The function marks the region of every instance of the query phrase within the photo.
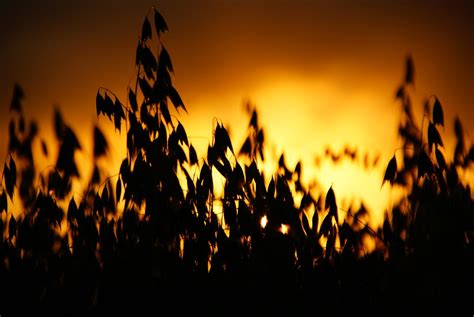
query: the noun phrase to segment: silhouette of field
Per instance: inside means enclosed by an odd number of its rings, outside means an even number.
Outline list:
[[[274,175],[264,175],[261,167],[264,161],[265,134],[256,109],[249,109],[248,135],[241,147],[235,147],[222,123],[217,120],[206,157],[199,158],[179,118],[179,113],[188,111],[172,81],[173,64],[160,35],[168,30],[165,18],[155,9],[151,9],[144,21],[136,53],[137,76],[125,102],[108,89],[99,88],[96,100],[97,115],[103,120],[109,120],[115,129],[126,133],[127,149],[118,173],[108,177],[98,166],[97,161],[108,154],[108,143],[99,127],[94,128],[94,171],[82,196],[71,192],[72,181],[80,177],[74,155],[82,148],[74,132],[63,119],[59,110],[54,113],[54,131],[59,145],[56,165],[41,172],[35,171],[32,144],[38,141],[38,124],[26,121],[22,108],[24,93],[19,84],[14,88],[10,111],[8,154],[4,164],[0,192],[0,312],[2,316],[34,314],[83,315],[131,311],[142,315],[148,310],[155,314],[208,312],[254,314],[286,311],[307,313],[404,315],[409,314],[434,314],[440,309],[473,314],[474,256],[474,207],[470,188],[462,179],[474,162],[474,147],[467,142],[460,119],[453,122],[457,145],[450,159],[444,148],[440,127],[449,132],[452,128],[444,121],[443,106],[435,95],[425,102],[422,124],[415,121],[408,87],[414,84],[414,62],[409,56],[406,61],[406,77],[395,93],[403,114],[399,127],[399,136],[403,143],[388,163],[381,185],[402,188],[406,194],[387,212],[381,228],[370,228],[364,205],[358,210],[342,210],[338,208],[335,191],[331,188],[316,196],[301,182],[302,166],[288,167],[282,154]],[[217,197],[213,171],[226,178],[221,197]],[[11,207],[13,202],[21,205],[24,212],[14,216]],[[375,250],[367,252],[366,239],[375,240]],[[41,142],[42,153],[48,154],[47,144]]]

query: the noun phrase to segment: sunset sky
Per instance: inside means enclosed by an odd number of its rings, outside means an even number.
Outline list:
[[[170,29],[163,40],[170,53],[175,69],[175,84],[189,111],[180,116],[194,144],[202,150],[211,138],[213,118],[218,118],[229,128],[234,143],[240,148],[248,121],[243,105],[248,100],[257,106],[271,148],[276,153],[284,151],[292,167],[301,157],[306,180],[316,177],[323,189],[333,185],[338,198],[360,196],[374,209],[387,208],[391,189],[380,187],[386,165],[398,146],[397,127],[401,109],[394,97],[396,89],[403,79],[405,58],[409,53],[415,61],[414,109],[420,121],[423,110],[421,100],[435,93],[444,107],[446,126],[443,136],[449,154],[453,147],[453,118],[457,114],[463,122],[468,140],[474,131],[474,6],[471,1],[274,1],[192,0],[124,1],[0,0],[0,157],[6,157],[8,111],[14,83],[21,84],[26,94],[24,109],[28,117],[40,121],[40,134],[53,146],[51,122],[54,105],[58,106],[79,137],[85,148],[84,158],[90,157],[92,128],[96,123],[95,98],[98,87],[108,87],[125,102],[127,86],[133,83],[135,51],[144,16],[152,5],[164,15]],[[336,166],[325,161],[317,168],[313,160],[328,146],[339,152],[346,144],[374,157],[380,154],[380,165],[373,171],[366,172],[360,163],[344,162]],[[115,167],[125,154],[124,147],[116,139],[110,164]],[[99,126],[113,134],[113,125],[101,117]]]

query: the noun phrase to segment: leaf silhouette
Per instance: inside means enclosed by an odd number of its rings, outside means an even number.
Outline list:
[[[219,153],[219,155],[225,155],[225,151],[229,148],[233,154],[233,149],[231,141],[226,129],[225,129],[222,125],[218,124],[215,131],[215,147]]]
[[[193,181],[189,174],[189,172],[185,169],[183,170],[186,176],[187,185],[188,195],[191,195],[193,198],[195,195],[195,186]]]
[[[130,105],[133,111],[136,112],[138,110],[138,106],[135,93],[134,92],[132,89],[129,89],[129,91],[128,96]]]
[[[5,188],[7,193],[10,197],[11,200],[13,200],[14,187],[16,182],[16,166],[12,158],[10,156],[10,168],[8,167],[7,166],[5,161],[4,168],[4,175]]]
[[[210,161],[210,164],[214,167],[218,170],[220,174],[226,178],[228,178],[231,173],[231,171],[230,164],[225,164],[229,162],[225,159],[222,161],[225,163],[221,163],[220,161],[214,161],[213,160],[212,165]]]
[[[300,204],[300,210],[307,209],[313,202],[313,200],[311,196],[308,193],[303,196],[303,197]]]
[[[79,177],[78,169],[74,161],[74,154],[76,150],[80,150],[81,148],[77,138],[71,128],[65,125],[60,118],[61,123],[56,126],[62,126],[61,130],[62,130],[61,134],[59,137],[60,144],[59,153],[57,158],[56,165],[57,169],[65,172],[66,176],[75,176]],[[56,119],[61,116],[55,116]]]
[[[10,157],[10,164],[9,162],[10,168],[10,175],[11,181],[14,185],[16,182],[17,174],[17,170],[15,162],[11,156]]]
[[[64,133],[63,143],[68,145],[69,146],[74,150],[81,150],[81,146],[75,134],[71,128],[66,126]]]
[[[460,119],[457,117],[456,117],[454,122],[455,134],[458,141],[464,140],[464,137],[462,125]]]
[[[312,218],[312,228],[315,235],[317,235],[318,226],[319,222],[319,218],[317,210],[315,210]]]
[[[19,148],[20,142],[20,141],[16,135],[16,125],[14,120],[10,120],[9,125],[9,143],[8,150],[10,151],[14,151]]]
[[[414,82],[414,72],[415,72],[414,68],[414,64],[413,60],[411,56],[408,56],[406,59],[406,66],[405,83],[408,84],[413,84]]]
[[[190,143],[189,150],[189,154],[190,164],[193,165],[197,164],[198,162],[197,154],[195,149],[193,145],[191,144]]]
[[[231,201],[228,203],[224,206],[224,216],[226,224],[227,224],[232,228],[236,226],[237,222],[237,212],[236,208],[235,203],[234,201]]]
[[[61,114],[57,108],[55,108],[54,113],[54,120],[53,118],[54,124],[54,129],[57,140],[61,141],[62,139],[63,141],[63,137],[65,130],[66,124],[65,126],[64,121]]]
[[[0,195],[0,216],[3,211],[4,211],[8,212],[8,208],[7,197],[5,191],[3,191]]]
[[[326,195],[325,202],[325,209],[327,209],[335,206],[336,204],[335,195],[331,185]]]
[[[78,208],[76,203],[73,197],[72,197],[69,203],[67,213],[67,217],[69,221],[71,221],[78,218]]]
[[[121,121],[126,119],[125,114],[123,110],[122,106],[119,100],[117,99],[116,99],[114,107],[114,126],[116,130],[121,131]]]
[[[125,158],[122,162],[120,168],[120,174],[125,183],[128,183],[128,179],[130,175],[130,168],[128,158]]]
[[[324,219],[321,225],[320,232],[320,234],[326,237],[328,237],[331,231],[332,225],[332,215],[328,213]]]
[[[249,183],[253,180],[257,180],[257,179],[259,175],[259,171],[256,163],[255,160],[252,160],[252,162],[248,168],[246,168],[246,178]]]
[[[228,133],[226,129],[222,126],[221,129],[222,136],[225,146],[234,154],[233,146],[230,138]]]
[[[185,112],[187,112],[186,108],[179,94],[175,88],[171,86],[168,91],[169,97],[176,109],[177,111],[180,107],[183,108]]]
[[[282,154],[279,159],[278,164],[279,167],[282,168],[286,168],[286,166],[284,154]]]
[[[251,141],[249,137],[247,137],[239,152],[239,155],[245,155],[250,156],[251,152]]]
[[[101,198],[102,202],[102,206],[108,206],[109,200],[109,196],[108,187],[106,184],[103,189]]]
[[[139,41],[139,42],[136,49],[135,64],[136,66],[140,66],[142,57],[141,51],[143,46],[141,41]]]
[[[387,180],[392,186],[394,183],[397,171],[397,164],[396,157],[395,154],[389,162],[387,166],[382,184],[382,187]]]
[[[99,184],[100,182],[101,177],[100,176],[100,172],[98,166],[94,166],[94,167],[91,179],[91,183],[94,184]]]
[[[438,145],[443,146],[443,142],[442,141],[439,133],[435,126],[432,122],[429,123],[428,132],[428,140],[430,152],[432,150],[432,146],[433,144],[437,146]]]
[[[151,51],[149,47],[142,47],[138,52],[139,55],[138,58],[142,65],[145,72],[147,78],[153,80],[155,79],[154,74],[154,70],[156,72],[158,68],[158,65],[155,57]]]
[[[422,150],[419,157],[418,164],[418,179],[424,176],[425,175],[430,175],[434,172],[433,165],[432,161],[424,150]]]
[[[301,223],[302,221],[302,226],[304,230],[306,235],[309,236],[311,234],[311,230],[310,228],[308,219],[305,212],[302,212]]]
[[[329,207],[329,214],[334,216],[337,224],[338,222],[338,210],[337,206],[334,192],[331,185],[326,195],[325,202],[325,209],[328,209]]]
[[[103,96],[101,95],[100,90],[97,92],[96,99],[96,112],[98,117],[100,114],[105,113],[105,100]]]
[[[438,98],[435,98],[435,102],[433,108],[433,122],[435,125],[438,124],[442,126],[444,126],[444,119],[443,110],[440,102]]]
[[[29,138],[31,140],[37,136],[38,132],[38,123],[37,125],[36,121],[30,121],[29,125],[29,129],[27,138]]]
[[[163,33],[169,30],[166,22],[163,16],[155,9],[154,10],[154,21],[157,34]]]
[[[326,244],[325,257],[326,259],[330,259],[334,251],[335,247],[335,241],[336,237],[335,230],[335,226],[332,226],[329,230],[328,238]]]
[[[114,112],[114,102],[113,102],[111,97],[106,92],[105,95],[105,99],[104,103],[103,112],[110,120]]]
[[[391,240],[393,235],[391,226],[387,214],[385,214],[385,216],[383,224],[383,232],[384,242],[386,243],[390,243]]]
[[[269,198],[273,198],[275,194],[275,181],[273,177],[272,177],[271,181],[269,183],[267,193],[268,191]]]
[[[465,158],[465,165],[467,165],[471,162],[474,162],[474,145],[472,146],[471,146]]]
[[[236,189],[237,192],[240,192],[244,183],[245,183],[245,177],[241,166],[237,161],[237,163],[232,173],[232,180]]]
[[[162,100],[160,103],[160,107],[161,113],[166,123],[169,124],[171,123],[171,117],[168,106],[166,100]]]
[[[160,67],[164,67],[172,73],[174,73],[174,68],[172,63],[171,58],[167,50],[164,46],[162,46],[160,54],[159,61]]]
[[[151,25],[148,19],[149,18],[145,18],[145,19],[142,26],[141,40],[144,41],[148,40],[146,39],[151,39],[152,34]]]
[[[143,78],[139,78],[138,81],[140,89],[142,92],[145,100],[151,99],[150,98],[152,94],[152,89],[147,80]]]
[[[258,154],[260,157],[263,162],[264,160],[263,146],[264,144],[264,130],[262,129],[260,129],[257,135],[257,146]]]
[[[174,149],[174,153],[176,156],[178,160],[181,164],[188,161],[186,160],[188,160],[186,155],[183,149],[180,145],[176,145],[176,147]]]
[[[405,88],[402,84],[397,90],[395,94],[396,99],[399,99],[403,101],[405,97],[406,93],[405,92]]]
[[[435,153],[439,168],[443,170],[447,170],[447,166],[446,161],[443,154],[442,153],[437,147]]]
[[[209,165],[212,166],[217,159],[215,152],[215,149],[209,144],[207,152],[207,160]]]
[[[465,145],[463,140],[458,140],[456,144],[454,155],[454,161],[455,165],[459,165],[463,163],[465,152]]]
[[[295,166],[294,173],[297,174],[298,178],[301,178],[301,161],[298,161],[297,165]]]
[[[108,149],[108,144],[105,138],[105,137],[101,131],[98,126],[94,126],[94,132],[93,130],[94,138],[94,146],[93,148],[94,158],[98,158],[106,154],[106,153]]]
[[[24,97],[24,93],[22,88],[19,84],[15,84],[14,87],[13,95],[12,100],[10,106],[10,111],[21,113],[22,109],[22,101]]]
[[[122,182],[120,177],[118,177],[117,180],[115,190],[116,188],[116,194],[115,192],[117,202],[119,202],[121,198],[122,186]]]
[[[47,157],[48,155],[48,149],[46,144],[44,140],[41,140],[41,147],[43,155]]]
[[[181,122],[179,122],[176,130],[176,134],[179,142],[183,143],[187,145],[189,145],[188,140],[188,138],[185,130]]]
[[[258,128],[258,122],[257,111],[254,109],[252,113],[252,115],[251,119],[249,123],[249,127],[252,127],[256,129]]]
[[[9,223],[9,237],[10,241],[16,234],[17,228],[17,222],[14,216],[12,215],[11,215]]]

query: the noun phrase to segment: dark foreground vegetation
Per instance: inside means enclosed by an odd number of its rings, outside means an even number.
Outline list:
[[[22,108],[23,90],[15,86],[10,115],[8,155],[4,164],[0,193],[0,310],[2,316],[36,313],[89,315],[132,310],[143,312],[148,309],[154,314],[215,311],[223,314],[289,312],[398,315],[433,314],[443,308],[455,313],[473,314],[474,258],[474,210],[470,188],[462,181],[474,160],[474,147],[468,145],[459,119],[453,124],[458,144],[451,158],[444,149],[439,127],[451,132],[451,126],[445,126],[441,102],[434,95],[427,100],[421,126],[414,120],[409,93],[414,78],[412,59],[407,59],[406,76],[396,95],[403,113],[398,132],[405,145],[389,160],[383,185],[403,188],[406,193],[385,216],[383,227],[374,229],[367,226],[368,215],[363,205],[359,210],[339,211],[332,187],[315,196],[301,181],[301,163],[293,168],[287,166],[283,155],[273,176],[263,175],[261,164],[264,160],[264,133],[255,110],[251,109],[247,138],[240,150],[234,147],[224,126],[217,121],[206,158],[199,159],[179,119],[170,112],[187,110],[172,82],[173,64],[160,36],[168,28],[162,16],[153,8],[145,20],[136,53],[137,83],[128,89],[128,101],[123,103],[108,89],[99,89],[96,102],[98,116],[109,119],[117,131],[126,131],[127,151],[117,175],[106,178],[98,163],[107,154],[108,144],[100,129],[94,128],[94,171],[86,190],[80,195],[71,191],[71,183],[80,176],[74,157],[82,145],[57,110],[54,115],[54,128],[59,147],[56,165],[38,173],[35,169],[32,145],[38,141],[38,126],[33,122],[26,123]],[[213,169],[226,178],[222,197],[216,197]],[[375,239],[375,250],[366,253],[365,239]],[[12,201],[24,211],[13,216]],[[43,155],[48,155],[47,145],[42,141]]]

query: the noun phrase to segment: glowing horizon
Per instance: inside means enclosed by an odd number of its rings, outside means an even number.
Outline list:
[[[267,161],[263,169],[270,178],[279,156],[283,151],[290,169],[302,159],[304,180],[308,186],[315,178],[322,193],[333,185],[342,206],[362,199],[374,213],[375,223],[380,223],[384,210],[390,207],[390,188],[380,186],[386,164],[399,145],[397,134],[400,105],[393,97],[403,75],[404,57],[412,53],[415,63],[415,86],[412,91],[415,116],[421,122],[422,100],[435,93],[443,103],[447,123],[443,137],[448,154],[454,147],[452,123],[455,116],[460,115],[468,137],[474,122],[470,105],[470,83],[474,68],[470,57],[474,49],[470,35],[470,5],[463,10],[455,6],[412,5],[409,9],[401,5],[388,4],[388,8],[370,3],[363,6],[348,5],[347,10],[341,11],[341,4],[294,2],[290,6],[282,0],[270,8],[259,2],[243,1],[238,5],[208,1],[203,5],[164,2],[159,4],[172,29],[164,37],[164,42],[170,52],[175,68],[175,84],[190,112],[179,116],[200,156],[205,155],[216,117],[228,128],[235,147],[241,147],[248,120],[242,104],[249,101],[257,107],[266,135]],[[73,13],[63,9],[68,5],[52,1],[48,11],[32,2],[30,10],[24,10],[21,5],[6,3],[0,39],[7,44],[0,54],[4,74],[0,83],[1,112],[7,114],[13,81],[23,85],[26,96],[24,105],[27,118],[35,118],[40,124],[40,135],[51,146],[48,160],[37,155],[39,166],[54,163],[55,147],[51,117],[56,104],[78,136],[84,150],[76,156],[77,161],[87,162],[92,152],[92,127],[97,123],[110,141],[109,156],[102,162],[115,174],[125,153],[125,134],[115,135],[113,125],[95,116],[95,94],[100,86],[106,87],[117,93],[121,101],[126,101],[126,88],[134,79],[134,53],[143,17],[149,4],[109,4],[78,8]],[[357,149],[359,156],[368,153],[371,159],[379,157],[378,165],[367,171],[363,168],[361,156],[356,163],[344,160],[338,165],[324,159],[318,167],[314,161],[328,147],[338,153],[347,146]],[[5,134],[0,140],[0,157],[6,156],[7,138]],[[0,128],[7,132],[8,114],[0,116]],[[87,178],[92,173],[86,162],[79,171]],[[103,22],[121,20],[120,25]],[[432,25],[436,17],[443,23]],[[277,21],[287,21],[283,29]]]

